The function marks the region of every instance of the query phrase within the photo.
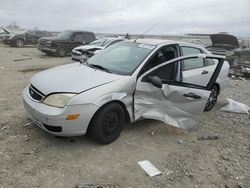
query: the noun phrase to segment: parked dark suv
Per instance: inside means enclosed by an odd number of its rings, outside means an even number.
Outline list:
[[[49,32],[45,31],[37,30],[29,30],[25,32],[20,34],[12,35],[14,36],[5,37],[3,41],[4,41],[4,45],[5,44],[21,48],[22,47],[25,45],[36,45],[38,43],[38,39],[42,37],[47,37],[52,36]]]
[[[47,54],[50,55],[54,54],[60,57],[63,57],[71,54],[72,49],[83,44],[87,44],[95,40],[95,35],[93,32],[83,31],[76,31],[66,30],[68,31],[64,31],[61,33],[56,37],[51,37],[43,38],[39,39],[38,44],[38,50]]]

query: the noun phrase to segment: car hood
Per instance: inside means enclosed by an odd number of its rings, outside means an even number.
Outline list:
[[[31,78],[30,83],[32,85],[41,92],[45,95],[52,93],[69,92],[75,93],[79,93],[88,90],[120,79],[124,77],[120,75],[108,73],[100,70],[91,68],[85,65],[78,63],[74,63],[65,65],[42,71],[38,73]]]
[[[81,45],[83,46],[79,46],[73,49],[76,50],[93,50],[91,49],[100,50],[104,48],[99,46],[93,45]]]
[[[233,48],[238,48],[239,46],[238,40],[235,36],[226,34],[214,34],[210,35],[210,37],[212,42],[212,46],[219,46],[223,47],[230,46]]]

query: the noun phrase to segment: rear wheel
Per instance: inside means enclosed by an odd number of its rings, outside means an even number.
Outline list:
[[[25,45],[24,44],[23,40],[19,39],[18,38],[15,42],[16,47],[21,48]]]
[[[216,104],[219,93],[219,89],[218,86],[214,85],[211,92],[210,96],[208,100],[204,111],[211,111],[215,105]]]
[[[99,111],[96,113],[90,125],[89,130],[88,130],[91,137],[96,141],[102,144],[108,144],[116,140],[119,136],[124,126],[125,120],[125,114],[123,109],[122,106],[116,103],[112,103],[105,106]]]
[[[66,55],[66,49],[63,47],[59,47],[57,50],[57,55],[60,57],[65,57]]]

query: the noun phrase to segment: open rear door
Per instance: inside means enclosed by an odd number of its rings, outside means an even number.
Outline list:
[[[176,127],[188,129],[193,129],[197,128],[200,122],[202,114],[211,92],[211,90],[220,72],[224,59],[218,56],[205,56],[203,53],[198,55],[187,56],[174,59],[157,66],[143,74],[138,79],[134,96],[134,114],[135,120],[146,118],[159,120],[165,123]],[[191,83],[186,83],[182,81],[182,75],[180,67],[180,63],[185,60],[194,60],[198,58],[207,58],[212,59],[217,62],[217,66],[214,69],[213,73],[209,79],[206,86],[199,85]],[[197,75],[197,79],[199,79],[199,75]]]

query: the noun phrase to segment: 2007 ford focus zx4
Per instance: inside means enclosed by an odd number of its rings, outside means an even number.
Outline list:
[[[133,41],[126,41],[115,44],[101,51],[97,54],[87,60],[56,67],[35,74],[30,80],[22,95],[24,106],[30,119],[34,121],[38,126],[49,133],[59,136],[76,136],[88,133],[93,139],[102,144],[109,144],[118,138],[126,122],[132,122],[146,118],[158,120],[175,127],[187,129],[199,128],[202,112],[211,110],[216,103],[218,96],[223,89],[227,87],[229,79],[228,77],[229,65],[221,56],[214,56],[204,48],[198,45],[176,41],[149,39],[138,39]]]

